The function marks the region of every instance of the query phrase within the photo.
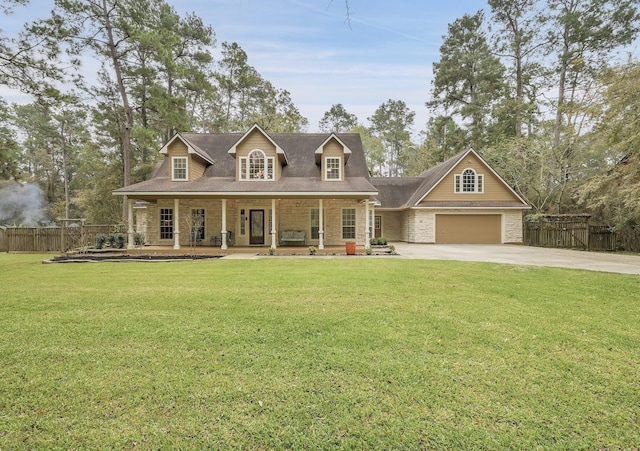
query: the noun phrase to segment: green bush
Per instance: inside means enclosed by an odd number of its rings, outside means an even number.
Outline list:
[[[308,251],[309,251],[309,255],[315,255],[317,254],[317,250],[315,246],[309,246]]]
[[[134,245],[139,246],[143,246],[145,243],[145,238],[143,234],[139,233],[135,233],[134,236]]]
[[[372,238],[370,241],[370,244],[373,245],[387,245],[388,241],[385,237],[380,237],[376,238]]]
[[[100,233],[101,234],[97,234],[95,239],[96,239],[95,247],[98,249],[102,249],[104,248],[107,241],[107,235]]]
[[[125,234],[121,233],[115,233],[114,236],[114,247],[118,248],[119,249],[124,249],[126,246],[127,238]]]

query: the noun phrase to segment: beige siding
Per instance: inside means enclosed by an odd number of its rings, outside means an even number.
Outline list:
[[[343,147],[336,139],[331,139],[325,145],[323,149],[323,156],[328,157],[326,156],[333,157],[343,157],[344,153]]]
[[[486,166],[477,158],[472,154],[470,154],[456,166],[424,199],[426,201],[443,201],[447,200],[464,201],[497,200],[507,201],[508,200],[518,200],[516,196]],[[476,173],[484,175],[484,193],[454,193],[455,174],[460,174],[467,168],[475,169]]]
[[[321,163],[322,167],[322,179],[326,180],[325,162],[327,157],[341,157],[341,179],[344,180],[344,149],[342,145],[334,138],[330,140],[324,145]]]
[[[171,158],[176,157],[187,157],[188,177],[189,181],[195,180],[203,176],[207,166],[207,162],[195,155],[188,153],[188,147],[181,140],[177,139],[168,147],[167,157],[171,163]],[[168,175],[171,180],[172,176],[172,164],[169,164],[168,167],[169,174]]]
[[[275,180],[279,180],[282,168],[277,155],[275,145],[271,143],[271,141],[258,130],[254,130],[241,142],[236,146],[236,178],[240,179],[240,167],[239,165],[241,157],[247,157],[252,150],[259,149],[263,151],[267,157],[274,157],[275,160],[274,165],[275,172],[274,176]]]
[[[195,180],[203,176],[207,166],[206,162],[200,158],[193,155],[191,155],[189,159],[189,164],[188,162],[189,170],[189,180]]]

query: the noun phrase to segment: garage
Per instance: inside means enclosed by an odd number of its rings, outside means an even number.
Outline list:
[[[443,244],[500,244],[502,241],[501,218],[501,214],[482,214],[472,215],[436,214],[436,243]]]

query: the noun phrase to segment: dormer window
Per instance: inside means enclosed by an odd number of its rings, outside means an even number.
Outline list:
[[[338,181],[342,180],[341,167],[342,167],[341,162],[341,157],[325,157],[325,180],[330,181]]]
[[[483,193],[484,187],[482,174],[477,174],[474,169],[469,168],[464,170],[461,174],[455,174],[455,193]]]
[[[240,157],[240,180],[274,180],[274,167],[275,161],[274,157],[267,157],[262,150],[256,149],[249,153],[248,157]]]
[[[188,157],[172,157],[172,180],[177,181],[184,181],[188,180],[188,172],[187,167]]]

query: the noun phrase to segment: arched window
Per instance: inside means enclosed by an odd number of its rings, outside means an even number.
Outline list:
[[[455,185],[454,188],[455,193],[483,193],[484,186],[483,181],[483,174],[476,174],[475,170],[470,168],[466,168],[461,174],[456,174],[454,180]]]
[[[466,169],[462,174],[462,192],[475,192],[476,180],[476,172],[472,169]]]
[[[265,154],[260,150],[255,149],[249,155],[249,171],[248,171],[250,179],[265,179],[265,159],[266,161]]]
[[[240,180],[274,180],[274,157],[267,157],[263,151],[259,149],[254,149],[245,157],[240,157]]]

